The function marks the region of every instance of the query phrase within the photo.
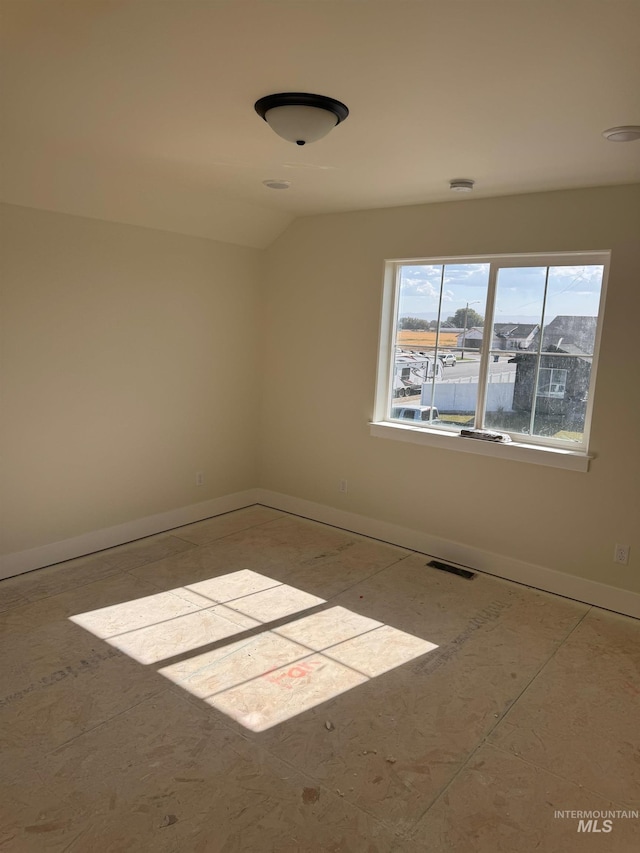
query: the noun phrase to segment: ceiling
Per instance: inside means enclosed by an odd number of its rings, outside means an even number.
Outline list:
[[[163,229],[258,247],[266,246],[298,215],[467,199],[448,190],[449,178],[470,177],[477,182],[472,198],[640,181],[640,142],[610,143],[600,135],[606,127],[640,123],[640,0],[296,0],[84,0],[80,2],[2,0],[3,162],[0,198],[11,203]],[[281,90],[324,94],[347,103],[351,116],[322,140],[301,148],[280,139],[252,109],[257,98]],[[268,178],[292,181],[289,190],[270,190],[261,183]]]

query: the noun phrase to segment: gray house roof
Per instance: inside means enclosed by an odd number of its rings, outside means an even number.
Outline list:
[[[584,316],[559,315],[543,328],[543,350],[548,351],[551,346],[558,350],[574,354],[592,354],[594,349],[597,323],[597,317]]]
[[[497,337],[526,339],[535,332],[539,328],[538,324],[497,323],[494,323],[494,333]]]
[[[589,361],[594,349],[597,318],[589,316],[558,315],[543,328],[542,349],[543,354],[563,354],[587,358],[580,358],[576,361]],[[533,340],[530,348],[535,351],[538,347],[539,329]],[[516,356],[511,362],[519,363],[524,357]]]

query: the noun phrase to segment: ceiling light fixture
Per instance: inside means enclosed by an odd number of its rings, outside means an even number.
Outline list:
[[[263,97],[255,103],[255,110],[279,136],[300,146],[319,140],[328,134],[332,128],[347,118],[349,110],[343,103],[328,97],[306,93],[280,93]]]
[[[291,186],[291,182],[286,180],[272,179],[262,181],[262,184],[271,189],[282,190],[287,189]]]
[[[474,187],[475,181],[471,179],[451,179],[449,185],[451,190],[455,192],[471,192]]]
[[[605,130],[602,135],[609,141],[618,142],[626,142],[640,139],[640,126],[619,126]]]

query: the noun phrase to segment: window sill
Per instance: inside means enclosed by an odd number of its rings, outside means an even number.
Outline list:
[[[514,442],[503,444],[461,437],[457,434],[434,429],[412,427],[408,425],[385,422],[371,422],[370,427],[370,434],[375,437],[397,440],[421,445],[434,446],[443,449],[472,453],[520,462],[524,462],[583,472],[588,472],[591,457],[584,452]]]

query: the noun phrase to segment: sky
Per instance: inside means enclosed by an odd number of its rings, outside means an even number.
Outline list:
[[[401,267],[399,316],[420,316],[430,319],[437,319],[440,301],[443,321],[469,302],[469,307],[484,316],[490,264],[470,264],[453,264],[444,266],[431,264],[416,265],[408,264]],[[545,324],[558,315],[597,316],[598,312],[603,267],[598,265],[549,266],[548,287],[546,297]],[[494,322],[541,322],[542,317],[547,267],[502,268],[498,275]]]

